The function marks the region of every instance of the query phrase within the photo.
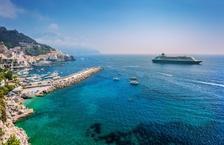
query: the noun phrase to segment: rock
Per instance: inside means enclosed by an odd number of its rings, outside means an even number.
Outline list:
[[[23,129],[16,127],[10,119],[8,119],[6,123],[2,123],[4,122],[0,121],[0,127],[3,131],[4,133],[0,138],[0,144],[2,144],[6,142],[10,137],[10,136],[15,135],[18,140],[19,138],[19,140],[21,144],[22,145],[29,145],[28,141],[28,137]]]
[[[24,106],[22,102],[23,100],[20,95],[15,95],[17,96],[5,97],[6,103],[6,110],[7,120],[4,124],[1,120],[0,123],[0,127],[4,133],[0,138],[0,144],[2,144],[6,142],[10,137],[10,136],[15,135],[18,140],[20,141],[21,145],[29,145],[28,138],[28,137],[23,129],[16,127],[14,123],[15,122],[20,119],[25,117],[33,113],[33,109],[29,109]]]

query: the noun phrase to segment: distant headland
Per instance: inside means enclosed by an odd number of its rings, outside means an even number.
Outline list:
[[[45,65],[49,65],[55,62],[68,61],[72,61],[76,59],[73,56],[66,54],[60,51],[45,44],[41,44],[37,42],[33,39],[27,36],[22,33],[20,33],[16,30],[8,30],[4,27],[0,27],[0,54],[1,66],[4,67],[12,69],[23,68],[31,67],[33,65],[38,65],[36,66]]]

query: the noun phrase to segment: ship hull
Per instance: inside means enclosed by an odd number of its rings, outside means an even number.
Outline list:
[[[171,60],[159,60],[153,59],[152,62],[155,63],[168,64],[199,64],[203,61],[185,61]]]

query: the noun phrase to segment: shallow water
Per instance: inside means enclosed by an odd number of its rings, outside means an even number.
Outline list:
[[[35,72],[43,73],[56,71],[64,76],[87,67],[99,65],[104,67],[103,71],[93,76],[79,84],[58,90],[43,97],[38,97],[25,101],[28,107],[34,108],[35,112],[32,116],[18,122],[17,125],[25,129],[29,136],[32,145],[76,145],[125,144],[129,145],[134,144],[136,145],[141,144],[145,145],[150,144],[200,144],[213,145],[224,144],[224,56],[196,56],[204,61],[201,65],[178,65],[166,64],[168,65],[154,64],[151,61],[152,56],[93,56],[89,57],[78,57],[76,61],[44,68],[44,70],[36,69]],[[140,80],[140,85],[136,86],[131,86],[127,78],[135,76]],[[113,81],[113,77],[119,77],[121,81]]]

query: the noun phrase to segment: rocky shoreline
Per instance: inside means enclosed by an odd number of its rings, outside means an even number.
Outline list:
[[[6,112],[7,118],[6,122],[2,123],[4,122],[0,121],[0,127],[4,133],[4,135],[2,135],[0,140],[1,140],[0,144],[3,143],[5,143],[10,137],[14,135],[20,142],[21,145],[29,145],[28,139],[29,141],[29,139],[26,133],[22,128],[16,127],[14,123],[20,119],[32,114],[33,113],[33,109],[29,109],[23,105],[24,98],[23,100],[20,95],[16,95],[14,96],[5,96],[6,108]]]
[[[29,145],[29,138],[23,129],[21,128],[16,127],[14,123],[20,119],[21,119],[30,115],[34,112],[33,109],[30,109],[24,106],[23,101],[24,103],[24,91],[28,94],[33,91],[34,88],[30,88],[26,89],[23,89],[15,94],[14,92],[13,95],[9,95],[5,96],[7,121],[4,124],[1,120],[0,123],[0,127],[4,133],[5,134],[1,136],[0,140],[0,144],[4,143],[11,137],[9,136],[15,135],[18,140],[19,140],[21,145]],[[38,88],[40,91],[34,93],[33,96],[41,96],[45,94],[53,91],[57,89],[66,87],[79,82],[102,70],[102,68],[100,67],[93,67],[70,75],[56,80],[52,80],[51,84],[49,86],[41,87],[43,88]]]

